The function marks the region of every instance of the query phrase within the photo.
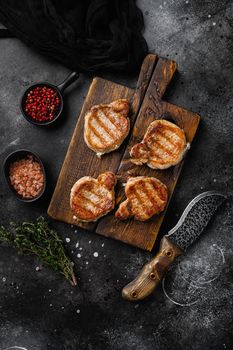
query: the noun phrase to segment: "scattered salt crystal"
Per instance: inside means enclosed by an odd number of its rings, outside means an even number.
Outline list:
[[[3,277],[2,280],[4,282],[6,282],[6,277]]]
[[[216,24],[216,22],[211,23],[213,24],[214,27]]]
[[[90,239],[89,244],[91,244],[91,240]]]
[[[90,282],[91,282],[91,279],[87,280]]]
[[[211,18],[211,14],[210,15],[209,13],[208,18]]]
[[[144,326],[140,325],[139,328],[142,329],[142,327]]]
[[[82,251],[82,249],[84,248],[80,247],[79,250]]]
[[[73,226],[75,225],[71,225],[71,228],[75,227]]]
[[[86,265],[90,264],[88,263],[90,262],[86,261]]]
[[[40,267],[38,265],[36,268],[36,271],[39,271],[40,269]]]
[[[104,247],[104,243],[103,242],[101,246]]]
[[[77,309],[76,313],[77,311],[78,315],[80,313],[80,309]]]
[[[80,258],[81,258],[81,254],[77,254],[77,257]]]
[[[99,256],[98,252],[94,252],[93,255],[94,257],[98,257]]]
[[[64,306],[60,307],[63,309],[64,309]]]
[[[54,305],[52,304],[48,305],[51,307]]]
[[[77,242],[75,246],[77,249],[79,246],[79,242]]]
[[[119,283],[119,280],[117,278],[117,283]]]
[[[75,230],[74,233],[77,233],[77,230]]]
[[[49,291],[50,294],[52,290],[51,289],[47,290]]]
[[[218,180],[215,179],[212,181],[216,182]]]
[[[104,258],[106,258],[106,255],[104,255]]]
[[[65,239],[68,244],[70,242],[70,238],[68,237]]]
[[[139,304],[136,304],[134,308],[135,308],[135,309],[139,307]]]

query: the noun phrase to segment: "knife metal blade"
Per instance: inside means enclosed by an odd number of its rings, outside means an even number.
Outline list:
[[[162,279],[165,273],[174,261],[176,257],[182,254],[201,234],[214,214],[221,204],[225,201],[226,197],[224,194],[216,191],[210,191],[199,194],[187,206],[175,227],[170,230],[161,240],[159,253],[148,263],[143,268],[135,279],[122,289],[122,298],[132,301],[135,301],[143,299],[153,291]]]
[[[200,194],[193,199],[187,206],[175,227],[168,232],[167,236],[172,242],[178,246],[184,251],[199,237],[218,208],[222,204],[227,197],[221,193],[214,191],[209,191]]]

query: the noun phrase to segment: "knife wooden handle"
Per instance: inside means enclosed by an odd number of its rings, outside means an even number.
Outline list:
[[[157,255],[148,263],[144,266],[135,279],[123,288],[122,293],[122,298],[132,301],[137,301],[143,299],[152,293],[152,292],[161,281],[165,273],[174,261],[176,257],[182,254],[181,249],[170,241],[165,235],[161,241],[159,251]]]

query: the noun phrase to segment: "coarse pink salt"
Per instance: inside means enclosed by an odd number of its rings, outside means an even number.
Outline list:
[[[44,175],[41,166],[38,161],[34,160],[33,156],[30,155],[26,158],[20,159],[14,162],[10,165],[9,172],[9,176],[10,182],[13,187],[19,195],[20,195],[24,198],[29,199],[36,197],[40,193],[43,188],[44,184]]]

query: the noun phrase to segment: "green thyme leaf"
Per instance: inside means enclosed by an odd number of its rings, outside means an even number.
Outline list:
[[[44,217],[38,217],[35,222],[23,222],[22,224],[10,223],[8,230],[4,226],[0,226],[0,241],[4,242],[16,248],[20,254],[35,255],[44,263],[51,267],[54,271],[63,275],[72,285],[76,285],[77,283],[74,273],[72,264],[70,260],[66,255],[62,242],[56,231],[51,229],[48,224],[48,223]]]

